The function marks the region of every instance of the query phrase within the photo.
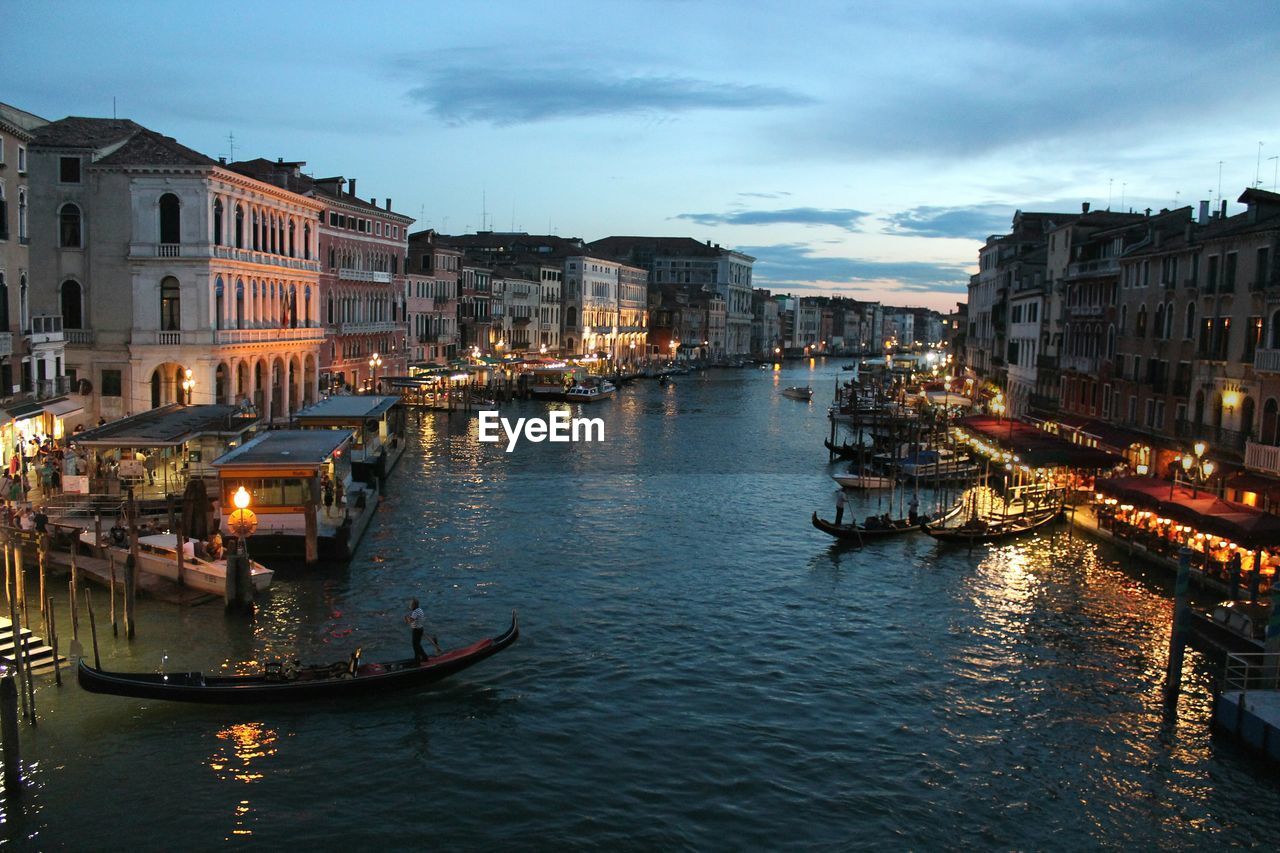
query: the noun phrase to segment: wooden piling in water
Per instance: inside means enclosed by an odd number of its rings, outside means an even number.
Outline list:
[[[13,800],[21,794],[22,787],[19,731],[18,720],[18,691],[13,674],[6,674],[0,681],[0,738],[3,744],[3,781],[6,799]]]
[[[46,585],[47,581],[47,557],[49,538],[48,533],[40,534],[37,546],[38,576],[38,588],[40,599],[40,610],[42,618],[43,631],[47,637],[50,633],[48,620],[47,595]]]
[[[19,620],[19,612],[16,595],[11,595],[9,601],[10,609],[11,633],[14,644],[14,663],[18,678],[18,692],[21,699],[22,711],[24,718],[26,715],[26,691],[23,682],[23,670],[21,664],[21,626]]]
[[[27,613],[26,606],[25,583],[22,548],[21,543],[14,541],[12,545],[15,581],[14,590],[18,600],[18,609],[25,623]]]
[[[23,643],[23,659],[25,666],[25,673],[27,689],[29,720],[30,725],[35,726],[37,721],[36,718],[36,708],[34,692],[34,680],[30,656],[30,651],[26,643]]]
[[[72,621],[73,643],[78,641],[78,603],[77,599],[78,587],[78,568],[76,558],[76,544],[73,543],[70,553],[70,616]]]
[[[12,598],[11,585],[12,575],[11,556],[6,535],[0,547],[3,551],[5,578],[5,594],[6,604],[8,604]]]
[[[118,636],[115,602],[116,600],[116,582],[115,559],[114,554],[109,551],[108,556],[110,576],[109,586],[110,606],[110,620],[113,633],[113,636]],[[86,588],[86,597],[89,591]],[[91,618],[93,612],[90,610]]]
[[[49,643],[52,649],[55,679],[55,683],[59,688],[62,683],[60,669],[56,623],[53,608],[53,600],[51,595],[46,603]]]
[[[98,643],[96,633],[96,622],[92,602],[91,592],[87,587],[85,590],[86,608],[88,613],[92,639],[94,654],[94,662],[95,668],[101,668]]]

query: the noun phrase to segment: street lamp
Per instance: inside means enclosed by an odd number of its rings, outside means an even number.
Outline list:
[[[237,537],[236,553],[227,555],[225,585],[227,606],[252,606],[252,575],[247,548],[247,538],[255,532],[258,523],[255,514],[249,507],[252,498],[242,484],[233,495],[232,501],[236,508],[228,517],[228,527]]]
[[[1180,460],[1180,464],[1187,479],[1193,486],[1193,500],[1198,494],[1198,486],[1207,482],[1211,477],[1216,468],[1215,463],[1211,460],[1204,458],[1208,450],[1208,443],[1202,440],[1197,440],[1193,445],[1193,453],[1184,453]],[[1174,481],[1171,485],[1170,497],[1172,501],[1176,482],[1176,468]]]
[[[193,372],[190,368],[186,368],[184,376],[186,377],[182,380],[181,386],[184,392],[186,404],[190,406],[192,393],[196,383],[193,377]]]
[[[375,391],[377,382],[376,378],[377,368],[381,366],[383,361],[379,353],[374,352],[369,361],[369,365],[371,370],[371,384],[370,389],[371,393]]]

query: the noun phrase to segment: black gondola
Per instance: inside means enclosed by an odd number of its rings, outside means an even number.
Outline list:
[[[860,542],[866,539],[873,539],[904,534],[924,529],[930,520],[929,516],[922,514],[914,524],[907,518],[890,520],[887,525],[870,527],[855,524],[845,525],[837,525],[819,517],[815,511],[812,515],[812,523],[815,528],[845,542]],[[949,510],[933,523],[941,524],[952,518],[963,509],[958,505]]]
[[[972,519],[959,526],[950,527],[929,525],[924,528],[926,533],[942,542],[972,546],[976,544],[994,542],[1031,532],[1047,525],[1058,519],[1061,514],[1061,509],[1055,508],[1034,514],[1016,517],[1003,521],[989,522]]]
[[[830,439],[824,439],[824,444],[828,450],[835,454],[839,458],[847,460],[853,460],[858,458],[862,451],[860,447],[851,442],[846,442],[841,445],[834,445]]]
[[[513,644],[519,635],[517,615],[513,610],[511,626],[499,636],[483,639],[465,647],[449,651],[420,663],[410,659],[381,663],[361,663],[359,648],[347,661],[326,665],[299,666],[269,665],[261,673],[246,675],[206,675],[200,672],[160,673],[122,673],[102,671],[81,659],[78,670],[78,682],[86,691],[148,699],[219,704],[254,704],[272,702],[292,702],[372,694],[432,684],[480,662]]]

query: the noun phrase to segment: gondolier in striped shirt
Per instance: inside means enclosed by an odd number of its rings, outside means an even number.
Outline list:
[[[429,658],[422,646],[425,627],[425,614],[419,604],[419,600],[415,598],[410,601],[410,611],[405,617],[405,621],[411,628],[412,639],[415,661],[422,662]],[[431,640],[437,654],[443,653],[436,637],[432,635]]]

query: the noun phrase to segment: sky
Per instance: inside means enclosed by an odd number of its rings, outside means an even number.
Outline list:
[[[962,299],[985,237],[1008,231],[1014,210],[1154,209],[1226,199],[1230,213],[1246,187],[1275,188],[1280,169],[1280,4],[1270,0],[1076,3],[1034,2],[649,2],[197,3],[5,2],[3,15],[16,34],[0,57],[0,100],[52,120],[71,115],[128,117],[210,156],[303,159],[310,175],[357,177],[360,196],[393,199],[393,208],[442,233],[516,230],[592,240],[611,235],[687,236],[752,254],[755,286],[800,295],[829,293],[946,310]]]

